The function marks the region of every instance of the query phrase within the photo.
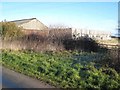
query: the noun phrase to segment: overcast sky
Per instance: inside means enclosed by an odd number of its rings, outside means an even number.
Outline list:
[[[9,21],[14,20],[32,18],[36,18],[48,26],[51,25],[55,25],[59,24],[71,27],[79,28],[83,28],[97,30],[111,31],[112,33],[117,28],[118,24],[118,3],[116,2],[58,2],[60,3],[54,2],[56,3],[50,2],[38,2],[15,2],[17,3],[11,2],[3,2],[1,6],[0,7],[0,14],[2,15],[0,18],[0,20],[4,20],[5,19]]]

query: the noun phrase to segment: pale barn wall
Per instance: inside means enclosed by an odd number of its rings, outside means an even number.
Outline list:
[[[43,30],[48,28],[42,23],[36,19],[35,19],[33,20],[32,20],[28,22],[21,25],[19,26],[21,26],[25,29],[30,29],[39,30]]]

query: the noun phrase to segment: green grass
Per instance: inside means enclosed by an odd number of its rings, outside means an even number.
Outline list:
[[[80,52],[82,53],[74,52],[70,52],[66,51],[62,52],[49,52],[39,53],[27,51],[15,51],[3,50],[2,53],[2,64],[7,67],[16,71],[41,80],[51,84],[57,87],[64,88],[90,88],[103,89],[120,88],[120,76],[114,69],[110,68],[106,68],[97,63],[95,63],[96,60],[106,58],[101,56],[103,56],[103,54],[96,53],[92,53]]]

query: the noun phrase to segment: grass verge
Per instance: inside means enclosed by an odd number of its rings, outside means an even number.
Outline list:
[[[104,58],[105,58],[105,54],[103,58],[103,54],[96,53],[92,53],[80,52],[82,53],[74,52],[70,52],[66,51],[62,52],[48,52],[40,53],[29,51],[16,51],[6,50],[2,50],[2,64],[7,67],[16,71],[32,77],[34,77],[41,80],[46,82],[57,87],[64,88],[88,88],[103,89],[120,88],[120,74],[117,73],[114,69],[107,67],[107,68],[97,63],[95,63],[96,60],[100,60]]]

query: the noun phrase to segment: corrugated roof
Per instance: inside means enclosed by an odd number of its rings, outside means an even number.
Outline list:
[[[20,24],[26,23],[34,19],[37,19],[35,18],[32,18],[28,19],[24,19],[11,21],[12,22],[16,23],[18,25],[22,25]]]

